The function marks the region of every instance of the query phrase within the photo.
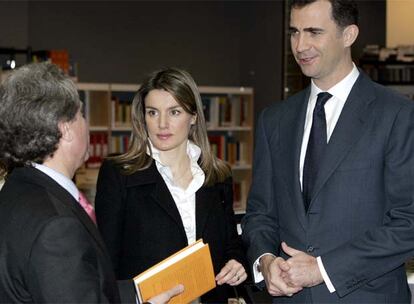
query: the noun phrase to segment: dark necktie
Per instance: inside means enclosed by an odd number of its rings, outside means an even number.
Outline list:
[[[326,121],[324,107],[325,103],[333,96],[325,91],[318,94],[318,95],[313,115],[312,125],[304,163],[303,174],[303,194],[306,212],[308,210],[310,202],[312,198],[311,196],[321,160],[324,150],[327,144],[327,138]]]

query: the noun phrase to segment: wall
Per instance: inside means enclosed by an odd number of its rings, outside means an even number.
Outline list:
[[[283,25],[283,1],[85,1],[0,1],[0,10],[5,12],[0,20],[0,46],[24,47],[30,45],[36,50],[40,49],[65,48],[78,63],[80,80],[87,82],[118,82],[139,83],[148,72],[163,66],[178,66],[189,70],[200,85],[241,85],[255,87],[256,112],[273,102],[280,100],[282,95]],[[361,33],[354,50],[357,59],[366,43],[385,44],[385,1],[359,1],[361,9]]]
[[[357,0],[360,15],[359,18],[359,36],[353,47],[353,58],[356,60],[361,57],[363,49],[366,45],[371,44],[377,44],[381,46],[385,46],[386,20],[386,0]]]
[[[0,1],[0,10],[1,14],[0,23],[0,47],[26,48],[28,40],[28,6],[27,1]]]
[[[66,48],[79,65],[79,77],[81,81],[106,82],[140,82],[145,74],[155,69],[166,66],[178,66],[189,70],[201,85],[238,85],[240,81],[240,54],[239,50],[240,32],[240,8],[233,2],[179,2],[103,1],[99,2],[93,1],[49,2],[35,1],[29,3],[29,42],[36,49]]]
[[[240,65],[241,69],[241,84],[254,87],[255,91],[255,109],[256,115],[261,110],[272,102],[281,101],[283,82],[283,71],[282,67],[283,55],[283,14],[284,6],[283,1],[250,1],[245,3],[245,16],[242,23],[242,36],[240,48],[242,53]]]
[[[28,45],[28,6],[27,1],[0,1],[0,10],[1,14],[0,21],[0,47],[6,48],[25,49]],[[17,55],[16,58],[17,64],[26,62],[26,55]]]
[[[386,40],[386,47],[395,47],[398,45],[414,45],[414,0],[387,0],[387,4],[386,23],[387,27]]]
[[[140,82],[146,73],[163,66],[179,66],[191,72],[199,85],[237,86],[241,85],[255,87],[257,110],[274,101],[281,97],[282,17],[283,1],[228,1],[206,2],[202,1],[190,2],[116,2],[112,1],[100,2],[35,2],[29,3],[29,41],[34,49],[67,48],[72,57],[78,62],[80,81],[103,82]]]

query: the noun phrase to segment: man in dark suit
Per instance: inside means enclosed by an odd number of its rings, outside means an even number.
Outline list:
[[[311,86],[281,103],[273,104],[260,114],[256,130],[253,181],[248,200],[247,212],[242,224],[244,241],[248,247],[248,258],[252,264],[256,282],[264,281],[275,303],[408,303],[411,297],[403,264],[414,252],[414,103],[382,86],[374,83],[355,67],[351,58],[351,47],[358,34],[357,20],[358,12],[355,2],[344,0],[294,0],[291,5],[290,30],[292,51],[303,73],[311,78]]]
[[[74,83],[54,65],[49,63],[27,65],[13,72],[0,87],[0,175],[7,174],[5,183],[0,193],[0,303],[121,303],[120,291],[126,302],[136,302],[132,281],[126,281],[118,288],[107,251],[95,225],[78,201],[80,193],[71,179],[88,156],[88,127],[82,112],[82,106]],[[152,299],[152,303],[163,303],[182,290],[182,285]]]

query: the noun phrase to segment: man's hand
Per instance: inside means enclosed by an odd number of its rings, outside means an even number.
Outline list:
[[[180,284],[160,294],[149,299],[148,302],[152,304],[163,304],[168,303],[171,298],[183,292],[184,290],[184,286]]]
[[[290,267],[285,260],[279,257],[275,257],[271,255],[264,255],[260,260],[260,268],[266,283],[267,289],[270,295],[275,296],[291,296],[301,290],[303,288],[299,286],[289,285],[283,280],[282,275],[289,271]]]
[[[288,285],[296,286],[309,287],[315,286],[323,282],[323,278],[319,270],[316,258],[303,252],[290,247],[284,242],[282,242],[282,250],[291,257],[286,262],[289,268],[286,272],[283,278]]]

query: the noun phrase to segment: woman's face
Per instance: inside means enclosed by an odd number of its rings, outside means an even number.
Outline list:
[[[189,114],[182,108],[170,93],[164,90],[155,89],[150,91],[145,98],[145,119],[148,135],[155,148],[161,151],[168,151],[185,149],[191,126],[196,122],[196,115]]]

